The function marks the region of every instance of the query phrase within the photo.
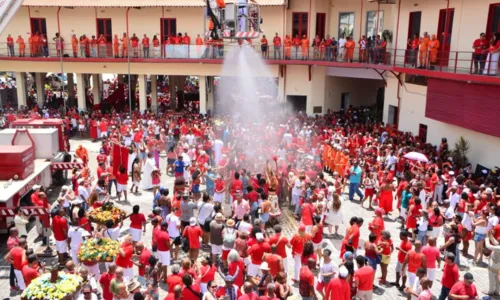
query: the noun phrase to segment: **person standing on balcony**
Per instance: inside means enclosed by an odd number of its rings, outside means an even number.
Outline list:
[[[344,34],[342,34],[338,42],[339,51],[338,56],[339,54],[339,61],[344,61],[345,57],[345,45],[347,41]]]
[[[363,35],[361,39],[360,39],[358,43],[360,48],[359,60],[361,63],[366,62],[366,51],[367,45],[368,43],[365,35]]]
[[[157,58],[161,57],[160,56],[160,42],[156,35],[154,35],[153,38],[152,42],[153,42],[154,57]]]
[[[353,36],[349,36],[345,45],[347,56],[347,62],[353,63],[351,62],[353,62],[355,47],[355,43],[352,37]]]
[[[326,42],[325,40],[326,46],[326,55],[325,59],[328,61],[331,61],[332,57],[332,47],[333,41],[330,36],[331,35],[327,35],[326,38]]]
[[[115,34],[113,40],[113,54],[115,58],[118,58],[119,56],[119,39],[117,34]]]
[[[14,40],[11,36],[10,33],[7,38],[8,54],[10,57],[14,57],[15,56],[14,47]]]
[[[33,37],[34,39],[34,34],[31,34],[28,39],[29,47],[30,57],[34,57],[35,50],[34,43]]]
[[[49,56],[48,47],[48,42],[47,37],[44,33],[43,35],[42,33],[41,38],[42,52],[44,57],[48,57]],[[63,40],[64,39],[60,38],[60,47],[61,47],[59,51],[61,52],[61,55],[63,55]]]
[[[105,58],[107,56],[106,51],[107,53],[106,44],[106,39],[103,34],[101,34],[98,40],[99,53],[99,57],[101,58]]]
[[[59,33],[55,33],[55,37],[53,38],[53,42],[54,40],[56,44],[56,48],[57,56],[62,56],[63,54],[62,50],[63,46],[64,39],[61,38],[63,37],[60,37]],[[47,55],[48,53],[48,48],[47,50]]]
[[[419,42],[420,48],[420,56],[419,60],[420,64],[420,68],[423,69],[427,68],[428,62],[428,53],[430,40],[429,36],[427,32],[424,32],[424,34],[423,38],[421,38]]]
[[[278,34],[279,33],[275,33],[275,37],[273,39],[274,55],[275,60],[276,58],[281,59],[281,39]]]
[[[265,35],[264,34],[261,40],[261,50],[262,58],[264,58],[264,59],[268,58],[268,41]]]
[[[381,41],[380,35],[377,35],[375,39],[374,45],[375,47],[375,64],[380,64],[380,63],[382,60],[381,54],[382,48],[381,50],[382,43],[382,39]]]
[[[309,48],[310,42],[306,35],[304,34],[301,41],[301,48],[302,60],[307,60],[309,55]]]
[[[409,53],[409,59],[408,63],[412,65],[411,66],[416,68],[417,64],[417,59],[419,44],[421,43],[419,38],[417,34],[414,34],[412,39],[409,39],[408,41]]]
[[[33,38],[33,42],[34,46],[35,56],[37,56],[37,57],[41,55],[41,38],[38,32],[37,31]]]
[[[497,75],[498,69],[498,65],[500,53],[500,33],[494,33],[491,38],[487,56],[486,61],[485,68],[483,72],[484,75]]]
[[[183,53],[183,57],[181,58],[189,58],[189,48],[191,43],[191,39],[187,32],[185,32],[184,35],[183,39],[182,37]]]
[[[25,50],[26,46],[24,40],[21,36],[22,35],[18,35],[18,37],[16,41],[17,44],[18,42],[19,52],[19,57],[25,57]]]
[[[293,45],[291,37],[288,35],[286,35],[284,42],[284,52],[285,50],[284,56],[285,60],[289,60],[291,59],[291,55],[292,43]]]
[[[92,35],[90,42],[91,52],[91,56],[94,58],[98,57],[97,56],[97,40],[95,36],[96,35]]]
[[[486,56],[488,47],[488,40],[487,42],[485,33],[481,33],[480,38],[475,40],[473,43],[473,47],[474,51],[473,56],[474,66],[474,70],[473,74],[482,74],[484,70],[486,60]]]
[[[123,58],[128,57],[129,53],[128,52],[128,47],[129,41],[128,37],[126,33],[123,33],[122,40],[121,38],[122,46],[122,52],[121,57]]]
[[[143,51],[143,57],[145,58],[149,58],[149,46],[150,40],[146,33],[145,35],[144,33],[142,41]]]
[[[321,39],[320,38],[317,34],[313,41],[312,45],[313,49],[313,59],[316,60],[319,58],[319,48],[321,43]]]
[[[78,40],[75,34],[72,35],[72,41],[71,39],[72,45],[73,57],[76,58],[77,58],[78,50]]]
[[[202,47],[204,43],[202,38],[201,38],[200,34],[198,34],[196,40],[195,40],[197,55],[198,58],[202,56],[202,51],[203,47]]]
[[[133,33],[133,36],[131,38],[131,43],[133,51],[134,58],[138,58],[139,56],[139,40],[135,33]]]
[[[433,33],[432,38],[428,45],[429,47],[429,53],[430,69],[433,70],[435,69],[435,66],[437,62],[438,52],[438,51],[440,47],[440,43],[435,34],[434,35]]]
[[[298,59],[299,45],[300,47],[301,41],[301,40],[298,34],[293,38],[292,43],[295,49],[295,59]]]

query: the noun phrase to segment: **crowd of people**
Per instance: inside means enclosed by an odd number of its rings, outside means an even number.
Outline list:
[[[303,114],[283,115],[273,113],[273,121],[255,120],[248,122],[231,117],[202,115],[168,111],[158,114],[144,113],[107,115],[96,111],[88,117],[91,136],[102,144],[97,160],[98,169],[74,170],[70,185],[64,186],[54,205],[51,227],[60,265],[69,273],[78,273],[84,281],[81,297],[100,292],[103,299],[158,299],[161,281],[167,285],[168,294],[165,299],[242,299],[286,299],[294,293],[292,286],[296,286],[301,299],[373,299],[376,288],[396,286],[411,299],[475,299],[479,297],[472,273],[462,271],[464,257],[469,257],[469,244],[475,244],[471,264],[483,266],[486,259],[489,282],[488,295],[500,294],[500,245],[498,169],[474,176],[471,165],[460,165],[452,160],[446,139],[437,147],[423,143],[417,137],[373,121],[368,109],[349,109],[349,111],[310,118]],[[23,289],[45,270],[26,242],[25,222],[11,227],[6,260],[12,264],[11,289]],[[129,201],[129,194],[152,189],[152,211],[143,211],[133,201],[128,234],[120,238],[119,234],[124,222],[89,223],[88,212],[109,202]],[[77,250],[84,239],[106,237],[120,241],[121,249],[115,261],[106,265],[106,271],[102,274],[98,262],[78,262]],[[344,221],[346,200],[375,213],[371,221],[356,216]],[[112,144],[129,148],[129,163],[114,170]],[[385,223],[387,217],[397,218],[401,224],[400,245],[395,245]],[[299,225],[288,238],[280,218],[287,209],[295,216]],[[443,269],[441,294],[434,295],[431,289],[439,267]],[[33,205],[48,206],[47,199],[36,186],[32,198]],[[325,248],[325,239],[341,239],[341,249]],[[80,145],[75,154],[85,163],[89,162],[89,152]],[[405,158],[410,152],[425,154],[428,163]],[[388,278],[388,267],[392,259],[397,259],[396,278]],[[366,225],[370,232],[361,245],[360,229]],[[161,169],[160,152],[166,152],[166,170]],[[174,185],[166,186],[164,176],[174,176]],[[145,230],[152,232],[152,240],[144,239]],[[348,224],[345,232],[339,232],[339,225]],[[380,279],[374,278],[380,268]],[[188,256],[181,260],[181,251]]]

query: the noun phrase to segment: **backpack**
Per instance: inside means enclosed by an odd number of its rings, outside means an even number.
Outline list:
[[[224,233],[223,241],[223,245],[228,248],[233,248],[236,238],[236,230],[233,228],[225,228],[227,229]]]

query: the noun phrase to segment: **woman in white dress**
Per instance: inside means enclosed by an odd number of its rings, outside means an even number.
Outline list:
[[[491,38],[490,41],[490,45],[488,51],[488,55],[486,61],[485,67],[483,73],[485,75],[497,75],[500,52],[500,33],[494,33]]]
[[[338,231],[339,225],[343,223],[343,217],[341,209],[341,203],[339,195],[335,193],[334,195],[333,193],[333,200],[329,201],[327,206],[326,213],[326,218],[325,223],[328,224],[329,234],[332,235],[332,228],[334,225],[335,229],[335,233],[333,235],[334,237],[338,237]]]
[[[140,184],[141,189],[145,190],[149,190],[153,188],[152,178],[151,174],[155,167],[155,161],[152,157],[152,153],[148,153],[147,156],[145,163],[143,167],[143,172]]]

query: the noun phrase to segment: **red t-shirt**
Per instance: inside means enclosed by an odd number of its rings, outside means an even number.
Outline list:
[[[31,281],[39,276],[39,274],[37,270],[27,265],[25,265],[22,269],[22,273],[26,286],[28,286],[31,282]]]
[[[313,224],[313,220],[312,220],[314,213],[314,209],[311,203],[304,203],[302,206],[302,217],[301,219],[302,223],[306,226],[312,226]]]
[[[428,268],[435,269],[436,267],[436,258],[441,256],[438,248],[436,247],[431,247],[428,245],[427,245],[422,248],[422,253],[425,255],[426,259],[426,267]]]
[[[279,271],[280,273],[280,266],[279,261],[280,263],[281,256],[277,254],[271,254],[266,256],[266,261],[268,264],[270,270],[270,274],[274,277]]]
[[[163,230],[159,230],[157,233],[156,238],[157,246],[157,250],[162,252],[171,250],[170,249],[170,238],[167,232]]]
[[[406,254],[401,251],[402,250],[407,253],[409,251],[412,249],[412,243],[408,240],[404,241],[401,241],[400,247],[399,247],[401,250],[398,251],[398,262],[402,264],[404,263],[406,256]]]
[[[450,294],[465,296],[466,295],[470,297],[469,299],[476,298],[477,298],[478,294],[475,285],[471,285],[469,286],[464,283],[464,281],[460,281],[455,283],[452,287],[450,291]]]
[[[166,283],[168,287],[168,292],[173,294],[175,286],[179,285],[182,286],[183,286],[182,277],[178,275],[172,274],[167,277]]]
[[[63,241],[67,239],[67,237],[65,233],[64,234],[64,230],[65,230],[67,234],[68,226],[66,218],[57,215],[53,217],[52,222],[52,230],[54,234],[54,238],[58,241]]]
[[[13,265],[16,270],[22,270],[24,265],[26,265],[27,262],[24,260],[23,256],[25,252],[26,251],[22,248],[18,246],[16,246],[10,250],[11,256],[13,261]]]
[[[355,271],[354,275],[355,279],[359,282],[358,286],[358,290],[363,291],[369,291],[373,290],[373,285],[374,271],[372,267],[370,266],[365,266]]]
[[[114,293],[110,292],[110,284],[111,280],[115,278],[117,276],[114,274],[110,274],[107,272],[106,272],[102,274],[99,280],[99,282],[102,288],[103,293],[102,291],[103,299],[106,300],[112,300],[113,298],[113,294]]]
[[[144,214],[140,213],[136,214],[132,214],[130,217],[131,223],[129,228],[140,229],[142,228],[142,224],[146,222],[146,218],[145,218]]]
[[[245,196],[248,201],[252,203],[253,202],[257,202],[259,197],[259,194],[254,190],[252,190],[252,191],[246,194]]]
[[[131,259],[134,253],[134,247],[132,243],[121,244],[121,248],[124,252],[125,256],[118,255],[116,258],[116,265],[123,268],[129,268],[133,266],[133,263]]]
[[[294,235],[290,241],[290,243],[292,247],[292,255],[298,254],[302,254],[305,242],[311,238],[307,235],[305,236],[301,236],[297,234],[295,235]]]
[[[288,243],[288,239],[282,234],[276,234],[269,238],[269,245],[271,245],[276,244],[277,248],[277,254],[281,256],[282,258],[286,258],[287,256],[286,250],[286,246]]]
[[[314,275],[308,267],[304,266],[300,268],[299,277],[299,286],[303,286],[304,284],[302,283],[304,283],[310,286],[308,287],[314,286],[314,280],[315,276]],[[300,295],[303,296],[308,296],[306,295]]]
[[[200,286],[196,283],[194,283],[191,287],[190,289],[184,287],[181,294],[181,299],[184,300],[198,300],[200,299],[198,295],[200,294]],[[193,293],[193,291],[197,293],[198,294]]]
[[[244,274],[245,266],[243,261],[242,260],[238,260],[238,261],[231,262],[228,266],[228,274],[234,276],[236,273],[237,269],[239,269],[238,274],[234,280],[234,284],[240,287],[243,286],[244,282]]]
[[[117,183],[123,185],[127,185],[128,183],[128,174],[124,173],[118,172],[116,176],[117,180]]]
[[[209,265],[203,266],[204,265],[200,266],[200,274],[201,276],[200,281],[203,283],[207,283],[211,281],[215,280],[215,276],[216,268],[214,265],[210,266]],[[231,262],[233,263],[229,264],[229,269],[231,269],[231,264],[233,264],[236,262]]]
[[[484,52],[488,47],[488,42],[486,39],[482,40],[480,39],[476,39],[473,44],[473,47],[481,47],[481,49],[474,49],[474,54],[479,55],[484,54]]]
[[[442,286],[451,289],[455,283],[459,280],[459,273],[458,266],[455,264],[451,265],[446,263],[443,270],[443,274],[441,282],[442,282]]]
[[[188,238],[189,242],[189,247],[193,249],[199,249],[200,247],[200,242],[199,238],[202,237],[203,233],[200,227],[198,226],[189,226],[184,229],[183,236]]]
[[[146,248],[145,247],[139,257],[139,263],[143,265],[137,268],[140,276],[145,276],[145,272],[146,268],[149,264],[149,260],[151,256],[151,252]]]
[[[263,261],[263,254],[267,252],[267,253],[270,252],[270,247],[268,243],[266,242],[261,242],[253,245],[249,248],[248,253],[251,259],[252,264],[257,265],[261,265]]]

